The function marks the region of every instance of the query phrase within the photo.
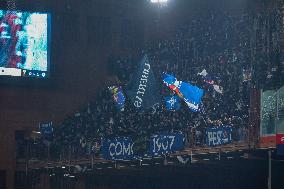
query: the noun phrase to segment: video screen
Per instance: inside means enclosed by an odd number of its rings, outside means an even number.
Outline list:
[[[34,12],[24,12],[18,11],[0,10],[0,76],[28,77],[43,78],[49,78],[49,61],[50,57],[49,52],[49,45],[50,23],[50,14],[46,13]]]

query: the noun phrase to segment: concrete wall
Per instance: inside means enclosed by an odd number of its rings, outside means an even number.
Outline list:
[[[135,16],[130,18],[135,21],[143,19],[138,16],[139,12],[131,11],[127,4],[117,7],[118,3],[112,5],[103,1],[87,1],[83,3],[80,1],[64,1],[25,1],[17,2],[18,9],[30,10],[49,11],[52,13],[52,51],[51,64],[52,68],[51,79],[43,87],[41,82],[32,82],[26,85],[20,85],[21,81],[14,83],[0,83],[0,170],[5,170],[7,179],[6,188],[11,189],[13,188],[15,168],[15,131],[17,130],[37,128],[38,123],[52,120],[57,124],[68,115],[72,114],[77,110],[85,106],[89,100],[94,98],[108,79],[106,67],[107,58],[109,54],[129,50],[120,48],[120,39],[123,20],[128,18],[128,13]],[[91,35],[96,35],[95,39],[90,41]],[[107,38],[100,40],[100,38],[106,36]]]

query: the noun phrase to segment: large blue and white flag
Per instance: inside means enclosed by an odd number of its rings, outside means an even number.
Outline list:
[[[132,78],[132,82],[130,84],[128,88],[127,93],[131,100],[134,106],[139,110],[143,110],[152,107],[160,102],[160,95],[158,86],[155,79],[152,67],[148,58],[146,54],[140,62],[140,64],[138,69],[136,73]]]
[[[166,109],[169,110],[179,110],[181,106],[180,103],[179,97],[177,96],[167,96],[169,97],[164,97],[164,98],[166,105]]]
[[[204,93],[204,90],[199,88],[196,86],[194,86],[182,81],[178,81],[174,76],[168,74],[164,74],[162,75],[164,84],[165,84],[181,98],[183,99],[188,106],[192,111],[197,112],[199,109],[199,105],[201,101],[201,99]]]

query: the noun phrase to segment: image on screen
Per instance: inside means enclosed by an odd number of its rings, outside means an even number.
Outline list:
[[[49,13],[29,12],[25,12],[4,10],[0,10],[0,75],[8,76],[31,77],[43,78],[47,78],[49,74],[49,36],[48,38],[50,25],[49,22]]]

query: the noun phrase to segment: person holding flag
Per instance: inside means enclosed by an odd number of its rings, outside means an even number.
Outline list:
[[[197,74],[198,75],[202,76],[202,77],[204,81],[205,82],[213,87],[213,88],[217,93],[222,94],[223,94],[223,88],[216,83],[216,81],[215,81],[213,76],[207,73],[206,69],[203,70],[203,71]]]

